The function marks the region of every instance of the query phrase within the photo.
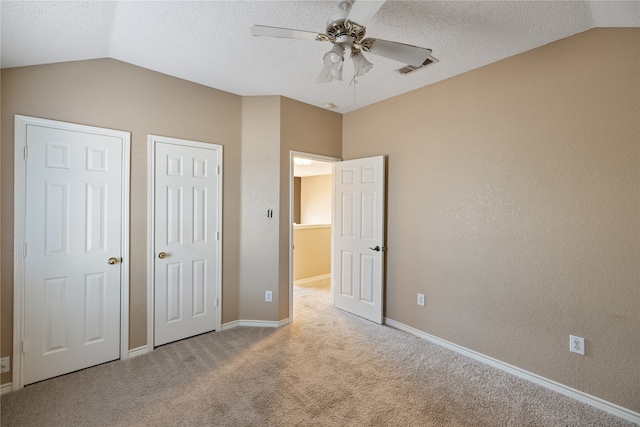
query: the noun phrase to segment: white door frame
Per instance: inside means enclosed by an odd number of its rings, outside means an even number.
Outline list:
[[[223,200],[222,194],[223,190],[223,145],[216,144],[148,134],[148,199],[147,204],[148,208],[147,255],[147,339],[146,352],[151,352],[154,348],[155,288],[155,171],[156,143],[163,143],[207,149],[219,149],[220,155],[220,169],[218,183],[218,203],[219,211],[217,227],[220,233],[218,242],[217,261],[216,294],[218,302],[217,307],[215,331],[220,331],[222,323],[222,252],[223,232],[222,228]]]
[[[294,211],[294,157],[304,158],[314,160],[330,163],[335,163],[343,160],[340,158],[327,156],[310,153],[290,150],[290,185],[289,198],[290,202],[289,211],[289,323],[293,322],[293,247],[294,229],[293,225]],[[334,221],[334,212],[332,208],[332,228]],[[333,272],[333,256],[331,256],[331,269]],[[333,238],[332,236],[331,245],[331,250],[333,254]],[[331,296],[331,302],[333,305],[333,292],[330,292]],[[332,185],[332,201],[333,199],[333,183]],[[333,285],[331,282],[331,288]]]
[[[51,120],[19,115],[15,115],[14,124],[14,269],[13,345],[12,390],[22,389],[24,385],[23,364],[23,356],[25,300],[25,264],[24,260],[26,223],[26,164],[25,159],[27,155],[27,125],[34,125],[85,133],[106,135],[122,138],[122,219],[121,252],[123,261],[121,265],[120,344],[120,359],[124,360],[129,357],[129,249],[129,210],[130,188],[129,180],[130,172],[130,133],[122,131]]]

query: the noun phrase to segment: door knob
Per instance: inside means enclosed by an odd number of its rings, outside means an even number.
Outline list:
[[[376,247],[371,248],[373,247],[369,247],[370,250],[377,251],[379,252],[381,250],[380,246],[374,246]]]
[[[158,255],[159,258],[161,259],[165,259],[167,257],[167,253],[164,252],[160,252]]]
[[[109,265],[113,265],[117,264],[118,260],[116,259],[118,258],[112,257],[108,259],[108,263]]]

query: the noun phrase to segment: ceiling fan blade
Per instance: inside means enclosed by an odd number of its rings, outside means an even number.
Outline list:
[[[323,83],[327,83],[332,81],[330,74],[331,69],[325,65],[318,76],[315,82],[317,84]]]
[[[346,20],[356,23],[362,26],[366,26],[369,21],[378,11],[385,2],[385,0],[356,0],[353,4],[348,15]]]
[[[260,36],[284,38],[318,40],[321,34],[307,31],[283,28],[279,27],[273,27],[267,26],[255,25],[251,27],[251,32],[253,36]]]
[[[362,43],[363,50],[372,54],[398,61],[409,65],[416,66],[422,65],[431,54],[433,50],[426,48],[424,48],[406,44],[376,39],[364,39]]]

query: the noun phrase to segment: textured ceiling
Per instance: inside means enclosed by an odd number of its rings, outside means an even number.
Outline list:
[[[344,113],[416,89],[519,53],[595,27],[640,27],[640,1],[387,1],[367,26],[367,36],[431,48],[439,62],[409,75],[401,76],[395,70],[405,65],[366,53],[374,68],[352,85],[353,67],[349,60],[345,62],[344,81],[321,84],[314,83],[322,67],[322,56],[331,46],[328,42],[252,37],[249,28],[255,24],[324,32],[327,19],[338,10],[337,1],[137,1],[31,2],[2,0],[1,5],[1,68],[108,57],[240,95],[281,95],[317,106],[332,102],[336,111]]]

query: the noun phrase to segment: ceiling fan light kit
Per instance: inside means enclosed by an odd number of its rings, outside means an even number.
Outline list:
[[[331,50],[324,55],[323,60],[324,66],[315,83],[325,83],[334,80],[342,80],[342,72],[345,48],[349,47],[354,65],[354,78],[366,74],[373,66],[362,53],[363,51],[407,64],[407,66],[416,67],[422,66],[432,53],[431,49],[395,42],[371,38],[365,39],[366,25],[384,4],[385,0],[338,0],[338,6],[340,11],[333,14],[327,22],[325,33],[315,33],[307,31],[283,28],[254,25],[251,29],[253,36],[259,36],[300,39],[312,39],[318,41],[329,41],[334,45]]]
[[[353,60],[354,64],[354,73],[357,78],[367,73],[374,65],[367,60],[359,49],[352,48],[351,56]]]

